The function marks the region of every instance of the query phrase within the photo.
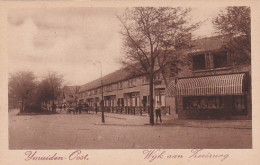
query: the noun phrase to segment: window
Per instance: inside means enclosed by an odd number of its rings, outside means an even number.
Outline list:
[[[120,89],[124,88],[123,87],[123,82],[118,82],[117,84],[117,88]]]
[[[214,53],[213,56],[214,64],[214,68],[220,68],[227,67],[228,65],[227,53],[225,52],[216,52],[218,53]]]
[[[136,86],[136,79],[132,78],[134,79],[129,79],[128,82],[128,87],[132,87]]]
[[[106,87],[106,91],[112,91],[113,89],[113,84],[108,85]]]
[[[213,109],[223,109],[224,107],[224,98],[221,96],[203,96],[201,97],[184,97],[183,100],[183,106],[184,110],[196,110]]]
[[[148,78],[145,76],[143,76],[142,79],[142,84],[148,84],[149,82]]]
[[[162,78],[161,74],[156,74],[154,78],[154,84],[156,85],[160,85],[162,82]]]
[[[199,54],[201,55],[195,55],[192,57],[193,65],[193,69],[196,70],[201,70],[206,69],[205,55],[203,54]]]
[[[128,82],[128,87],[132,86],[131,85],[131,79],[129,79]]]
[[[136,86],[136,79],[134,79],[136,78],[132,79],[132,85],[135,86]]]

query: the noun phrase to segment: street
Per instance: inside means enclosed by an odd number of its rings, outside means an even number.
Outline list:
[[[17,116],[17,111],[11,111],[9,114],[9,149],[135,149],[154,148],[177,149],[200,148],[216,149],[219,148],[227,149],[238,148],[252,148],[252,129],[245,127],[231,127],[221,126],[222,121],[215,121],[220,127],[209,127],[207,123],[211,121],[197,121],[201,124],[190,124],[193,121],[184,121],[189,124],[181,125],[169,123],[169,116],[163,116],[163,124],[157,124],[153,126],[148,125],[148,116],[140,116],[105,113],[105,124],[101,124],[101,115],[97,114],[88,114],[84,113],[80,115],[67,114],[64,112],[60,114],[50,115],[31,115]],[[229,121],[223,121],[227,125]]]

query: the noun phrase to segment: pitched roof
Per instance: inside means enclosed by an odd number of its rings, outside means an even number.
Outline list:
[[[63,90],[66,94],[75,94],[77,92],[78,88],[78,86],[65,86],[64,85]]]
[[[215,36],[209,37],[193,40],[191,44],[192,48],[188,51],[189,53],[196,52],[208,51],[222,49],[225,45],[230,39],[230,36],[228,35],[218,35],[220,36]]]
[[[127,78],[131,77],[131,73],[125,69],[120,69],[122,70],[118,70],[107,75],[102,78],[103,82],[103,85],[107,85],[110,84],[127,79]],[[101,86],[101,78],[100,78],[98,79],[97,79],[88,83],[85,84],[81,86],[80,85],[79,92],[87,91],[88,90],[97,88]]]
[[[230,36],[226,35],[218,35],[220,36],[215,36],[198,39],[192,41],[191,44],[192,48],[190,49],[189,49],[188,53],[204,51],[217,50],[222,48],[229,40]],[[122,69],[111,73],[103,77],[103,85],[106,85],[114,83],[130,78],[133,75],[126,69]],[[83,92],[88,90],[97,88],[101,86],[101,78],[95,80],[80,86],[79,91],[79,92]]]

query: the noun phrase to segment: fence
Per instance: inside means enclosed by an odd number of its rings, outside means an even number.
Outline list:
[[[148,106],[144,107],[140,106],[123,106],[125,107],[119,106],[112,107],[114,106],[106,107],[108,106],[106,106],[102,108],[104,108],[104,112],[109,113],[129,114],[132,115],[148,115],[150,111],[150,107]],[[90,106],[86,108],[83,108],[83,111],[91,111],[96,112],[94,111],[101,112],[101,108],[100,106],[96,107]],[[171,112],[170,106],[163,106],[162,105],[161,110],[162,115],[170,114]],[[155,114],[155,111],[154,112]]]

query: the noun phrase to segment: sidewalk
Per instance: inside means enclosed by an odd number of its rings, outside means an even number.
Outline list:
[[[172,125],[179,126],[192,127],[209,128],[226,128],[243,129],[252,129],[252,120],[186,120],[172,119],[164,122],[164,125]]]
[[[187,120],[183,120],[174,118],[171,116],[162,116],[163,122],[162,124],[155,124],[156,127],[156,125],[167,126],[175,126],[188,127],[209,128],[224,128],[245,129],[252,129],[252,120]],[[105,113],[105,121],[106,121],[104,125],[108,125],[129,126],[140,126],[149,125],[149,117],[147,116],[133,115],[120,114],[110,113]],[[113,119],[115,120],[110,120]]]

